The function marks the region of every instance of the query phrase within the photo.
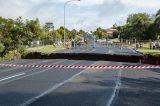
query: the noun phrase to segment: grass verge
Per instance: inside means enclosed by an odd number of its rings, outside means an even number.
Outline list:
[[[143,53],[143,54],[156,55],[160,55],[160,50],[156,50],[146,49],[139,49],[136,51]]]
[[[27,52],[35,52],[48,53],[52,53],[56,51],[63,50],[66,48],[62,47],[55,47],[52,45],[47,45],[45,46],[35,47],[31,48],[27,48],[26,51]]]

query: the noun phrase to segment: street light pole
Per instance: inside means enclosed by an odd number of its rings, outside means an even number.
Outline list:
[[[65,28],[66,16],[66,7],[68,3],[75,1],[82,1],[80,0],[69,0],[71,1],[67,1],[64,5],[64,38],[63,42],[65,45],[66,33]]]

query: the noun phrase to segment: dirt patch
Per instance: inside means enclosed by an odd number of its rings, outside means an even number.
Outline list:
[[[155,55],[155,56],[147,54],[146,54],[143,56],[142,63],[148,64],[159,65],[160,65],[160,55]]]
[[[49,54],[37,52],[33,52],[28,54],[23,58],[26,59],[62,59],[79,60],[89,60],[100,61],[100,60],[104,61],[108,61],[125,62],[138,63],[140,62],[144,64],[160,65],[160,54],[159,56],[155,56],[146,54],[144,56],[140,55],[141,56],[129,55],[122,55],[108,54],[104,54],[88,53],[51,53]]]
[[[143,59],[143,56],[139,55],[141,56],[129,55],[124,55],[108,54],[104,54],[88,53],[52,53],[48,54],[37,52],[33,52],[28,54],[25,56],[25,59],[63,59],[78,60],[92,60],[97,61],[101,60],[108,61],[125,62],[129,62],[136,63]]]

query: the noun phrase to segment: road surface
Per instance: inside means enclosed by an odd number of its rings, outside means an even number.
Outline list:
[[[140,53],[139,53],[133,49],[128,48],[126,47],[122,47],[114,45],[115,46],[111,45],[109,46],[97,46],[93,48],[94,47],[84,47],[86,46],[80,47],[75,48],[77,49],[73,48],[60,51],[57,52],[60,53],[89,53],[104,54],[111,54],[122,55],[141,56],[143,55]]]
[[[3,106],[28,106],[26,105],[33,106],[136,106],[160,106],[160,69],[63,69],[33,68],[28,68],[6,67],[0,67],[0,105]],[[57,60],[23,60],[7,62],[2,63],[19,64],[45,64],[52,65],[50,64],[71,65],[140,65],[138,64],[125,63],[117,62],[101,61],[69,60],[61,60],[55,59]]]

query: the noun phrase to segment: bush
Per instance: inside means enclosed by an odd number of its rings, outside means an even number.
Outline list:
[[[4,56],[4,59],[7,60],[16,60],[21,59],[21,55],[16,49],[15,51],[11,51]]]
[[[1,53],[4,49],[3,43],[2,45],[0,42],[0,51]]]
[[[24,51],[25,52],[21,53],[21,57],[22,59],[26,57],[29,53],[30,52]]]
[[[3,59],[4,58],[0,57],[0,61],[3,61]]]

